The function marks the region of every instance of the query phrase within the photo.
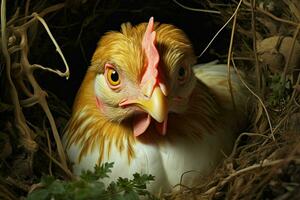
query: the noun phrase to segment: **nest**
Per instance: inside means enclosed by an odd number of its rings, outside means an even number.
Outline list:
[[[270,0],[251,0],[232,1],[229,5],[221,1],[214,3],[209,0],[199,2],[195,1],[192,5],[196,5],[205,9],[198,9],[184,5],[174,0],[172,3],[192,12],[196,11],[205,12],[214,19],[213,23],[231,32],[229,45],[225,47],[227,55],[217,55],[219,59],[252,75],[254,81],[249,83],[241,79],[257,101],[253,114],[253,119],[248,132],[243,133],[238,137],[231,155],[208,177],[200,184],[192,188],[188,188],[183,185],[179,185],[180,191],[164,195],[164,199],[300,199],[300,193],[300,134],[299,91],[300,45],[299,41],[300,19],[300,0],[284,0],[280,1]],[[69,77],[69,68],[62,51],[55,38],[65,41],[59,35],[54,37],[51,31],[51,24],[46,20],[56,15],[63,15],[66,8],[75,13],[82,7],[90,10],[98,6],[99,1],[70,1],[51,3],[44,1],[25,1],[24,5],[13,4],[6,6],[6,0],[1,1],[1,46],[2,50],[0,74],[0,150],[0,198],[5,199],[18,199],[25,196],[40,185],[38,183],[42,174],[49,174],[61,179],[69,180],[74,178],[69,169],[60,139],[60,133],[64,127],[70,115],[70,110],[67,105],[50,92],[43,89],[39,83],[44,76],[44,72],[52,73],[65,78]],[[40,64],[32,64],[29,59],[36,55],[38,51],[47,52],[38,48],[41,41],[41,32],[48,37],[60,56],[62,66],[57,69]],[[90,25],[90,21],[96,17],[93,15],[85,21],[82,27]],[[110,6],[117,2],[113,1]]]

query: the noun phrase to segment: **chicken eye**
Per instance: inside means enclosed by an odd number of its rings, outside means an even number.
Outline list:
[[[119,75],[117,71],[113,69],[109,68],[111,69],[108,69],[107,77],[110,84],[114,86],[119,85],[120,83]]]
[[[119,83],[120,82],[118,73],[114,70],[112,69],[110,69],[108,75],[109,73],[109,79],[111,84],[115,85]]]
[[[119,87],[120,83],[121,83],[119,74],[114,68],[112,65],[107,65],[105,70],[105,74],[106,80],[109,86],[113,89],[115,89]]]
[[[178,80],[180,84],[182,84],[187,80],[188,76],[189,73],[187,68],[182,66],[178,69]]]

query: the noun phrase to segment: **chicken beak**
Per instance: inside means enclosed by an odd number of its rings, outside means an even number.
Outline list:
[[[158,122],[161,123],[165,120],[168,114],[168,108],[167,99],[166,97],[159,86],[156,86],[154,89],[152,94],[150,98],[148,99],[140,99],[135,102],[135,105],[147,112],[150,116]]]
[[[168,105],[166,96],[163,92],[160,86],[155,86],[155,87],[152,93],[148,96],[145,92],[146,91],[143,92],[145,97],[132,100],[128,99],[125,99],[119,103],[119,106],[124,107],[130,106],[134,106],[138,107],[147,113],[146,115],[135,115],[134,119],[133,120],[133,132],[135,136],[138,136],[144,133],[150,124],[152,118],[159,123],[156,123],[156,128],[160,134],[164,135],[166,134],[168,115]]]

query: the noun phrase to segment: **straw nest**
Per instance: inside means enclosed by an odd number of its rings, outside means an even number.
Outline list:
[[[219,55],[219,59],[248,73],[253,76],[253,82],[249,83],[243,81],[257,101],[253,115],[253,120],[248,132],[242,133],[237,139],[233,151],[215,171],[198,185],[191,189],[179,184],[180,190],[169,194],[165,194],[164,198],[170,199],[300,199],[300,141],[299,83],[300,53],[299,33],[300,27],[300,0],[251,0],[231,1],[229,5],[221,1],[194,1],[202,10],[186,6],[175,0],[167,3],[173,3],[187,10],[205,12],[209,15],[213,15],[213,23],[220,27],[225,24],[224,29],[231,31],[230,44],[224,48],[229,51],[225,56]],[[47,20],[57,14],[61,16],[66,9],[71,9],[73,13],[82,6],[96,4],[100,1],[62,1],[57,3],[44,1],[27,1],[20,3],[5,5],[6,1],[2,0],[1,5],[1,39],[0,43],[2,50],[0,74],[0,120],[0,197],[4,199],[18,199],[38,187],[42,173],[49,174],[61,179],[72,179],[73,176],[69,169],[61,143],[59,135],[69,117],[70,109],[53,94],[42,89],[38,81],[40,73],[34,73],[39,70],[69,78],[69,68],[60,47],[55,41],[60,35],[54,37],[51,33],[51,25]],[[41,29],[47,35],[59,54],[63,68],[55,69],[43,65],[30,63],[29,58],[37,52],[41,41],[40,36]],[[81,28],[88,25],[91,18],[86,20]]]

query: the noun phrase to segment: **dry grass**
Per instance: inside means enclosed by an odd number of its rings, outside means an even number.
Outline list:
[[[248,83],[240,77],[242,81],[257,101],[251,132],[241,134],[237,140],[232,153],[215,171],[212,175],[194,188],[185,188],[176,193],[166,194],[165,199],[298,199],[300,195],[300,165],[300,138],[299,87],[300,77],[299,73],[300,59],[299,31],[300,27],[300,0],[267,1],[241,0],[230,5],[212,2],[208,0],[198,2],[206,9],[197,9],[186,6],[174,0],[181,7],[192,11],[207,12],[215,16],[215,25],[224,25],[217,34],[225,28],[231,29],[231,35],[227,58],[228,70],[236,69],[248,70],[249,74],[255,74],[253,83]],[[1,137],[1,169],[14,170],[15,176],[10,175],[0,179],[0,198],[7,199],[17,199],[39,185],[32,185],[33,178],[29,181],[19,175],[27,171],[32,171],[34,156],[39,148],[47,161],[47,173],[52,174],[53,168],[58,169],[55,175],[67,178],[72,178],[62,147],[57,128],[46,98],[47,94],[38,84],[33,72],[37,69],[48,71],[63,77],[69,77],[68,66],[60,49],[43,18],[52,13],[60,12],[67,4],[63,3],[43,7],[39,12],[31,14],[30,5],[31,1],[27,0],[23,15],[18,8],[10,19],[6,21],[6,0],[1,1],[1,33],[2,63],[5,67],[5,86],[8,95],[5,99],[6,104],[1,103],[0,107],[6,111],[11,111],[12,115],[0,128],[1,135],[11,135]],[[31,64],[28,60],[30,45],[28,41],[28,30],[40,31],[34,28],[37,21],[42,24],[63,60],[67,70],[63,72],[36,64]],[[24,113],[24,108],[32,108],[38,104],[43,110],[42,114],[49,123],[43,123],[43,130],[31,124]],[[17,138],[16,146],[26,152],[25,157],[16,157],[12,168],[5,160],[9,160],[14,146],[10,138]],[[264,39],[279,35],[281,39],[272,40],[266,44],[272,48],[263,49],[260,45]],[[285,38],[289,38],[289,45],[284,44]],[[42,131],[45,139],[38,139]],[[60,112],[67,112],[62,106]],[[18,169],[17,165],[23,165],[22,169]],[[232,79],[228,78],[229,84]],[[270,60],[276,63],[269,63]]]
[[[299,18],[300,6],[300,1],[242,1],[236,2],[236,9],[225,5],[212,3],[208,0],[203,5],[212,10],[220,11],[223,18],[229,19],[232,25],[229,51],[227,59],[228,66],[232,65],[238,74],[236,66],[248,68],[249,64],[253,66],[250,70],[255,72],[256,87],[254,92],[243,79],[242,81],[254,96],[258,100],[252,129],[253,133],[243,133],[238,137],[232,153],[218,169],[206,180],[194,188],[185,189],[169,195],[167,199],[299,199],[300,178],[298,174],[300,170],[300,128],[296,124],[300,122],[299,113],[299,69],[300,65],[299,52],[299,32],[300,22]],[[291,77],[296,74],[298,78],[292,84],[292,89],[287,97],[278,97],[277,103],[270,103],[272,94],[276,92],[268,80],[273,77],[280,76],[282,82],[292,81]],[[292,42],[288,46],[281,43],[269,43],[274,47],[269,54],[270,58],[265,58],[266,51],[258,51],[257,44],[268,38],[279,35],[292,38]],[[275,67],[281,66],[281,70],[275,71],[267,61],[276,60],[276,56],[283,56],[285,52],[284,63],[276,62]],[[268,10],[268,3],[274,3],[274,10]],[[248,46],[252,44],[251,48],[240,41],[248,41]],[[280,50],[280,45],[286,48]],[[228,24],[229,20],[222,23]]]

